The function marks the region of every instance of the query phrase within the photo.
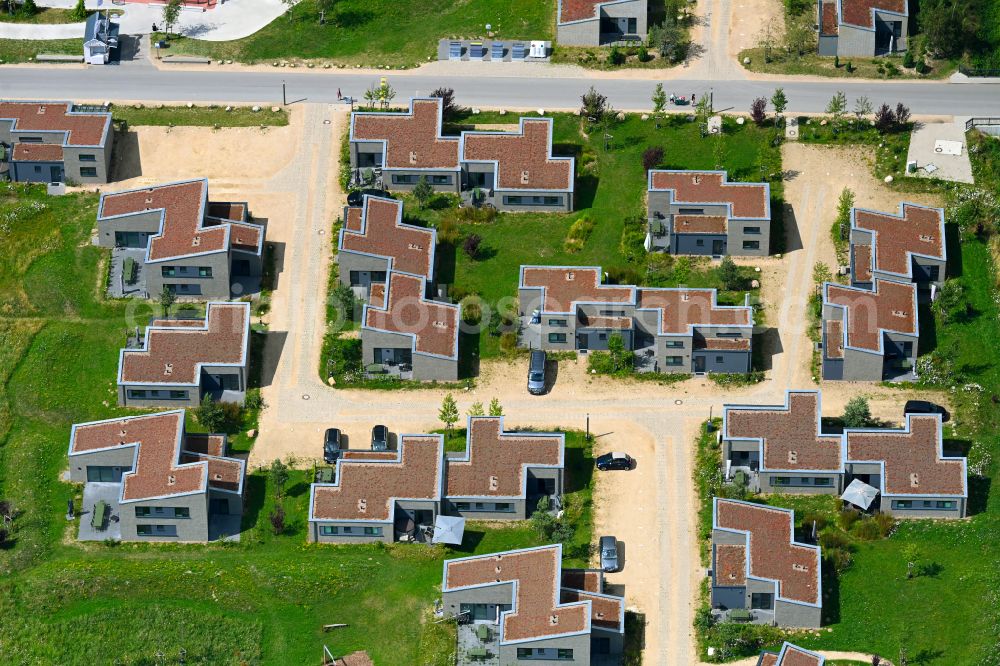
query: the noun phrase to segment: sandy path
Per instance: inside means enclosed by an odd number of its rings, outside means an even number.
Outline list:
[[[729,57],[736,58],[740,51],[756,46],[760,31],[768,21],[774,20],[777,34],[781,35],[784,25],[784,15],[782,5],[782,0],[730,0],[727,4],[730,9],[730,32],[728,46]]]

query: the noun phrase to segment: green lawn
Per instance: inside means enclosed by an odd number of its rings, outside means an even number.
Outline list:
[[[65,54],[82,56],[82,39],[34,40],[0,39],[0,63],[23,63],[33,59],[39,54]]]
[[[629,113],[624,121],[614,121],[608,132],[613,135],[609,151],[604,150],[600,129],[586,135],[580,118],[571,114],[555,114],[554,154],[576,157],[575,211],[567,214],[523,213],[500,213],[492,223],[464,222],[456,208],[420,208],[411,197],[405,197],[407,222],[440,227],[443,218],[454,216],[458,221],[459,239],[475,234],[482,238],[481,250],[475,260],[462,251],[462,242],[438,244],[438,281],[451,285],[451,295],[459,299],[475,294],[488,306],[508,313],[516,296],[520,265],[601,265],[616,282],[660,286],[719,287],[720,283],[708,259],[676,258],[658,252],[648,256],[641,246],[645,236],[645,175],[641,156],[648,146],[662,146],[665,155],[658,168],[687,169],[713,169],[720,158],[731,180],[761,180],[762,163],[766,174],[780,172],[780,152],[769,145],[773,130],[727,120],[723,138],[701,138],[698,122],[688,122],[684,116],[672,116],[657,123]],[[567,249],[566,241],[571,225],[586,217],[594,226],[578,251]],[[777,219],[772,232],[772,240],[784,237],[780,219],[782,182],[771,181],[772,209]],[[484,332],[478,340],[481,358],[499,355],[499,337]],[[475,123],[517,123],[516,117],[481,114],[475,117]],[[742,292],[722,292],[720,302],[742,303]]]
[[[412,67],[436,58],[438,39],[452,37],[485,37],[485,25],[490,23],[497,37],[505,39],[553,39],[555,2],[531,0],[466,0],[462,2],[447,0],[339,0],[326,15],[326,25],[321,25],[315,0],[302,0],[285,16],[280,17],[252,36],[230,42],[210,42],[189,38],[172,38],[170,48],[163,53],[193,54],[248,63],[308,59],[340,64],[370,66],[390,65]]]
[[[116,121],[123,121],[132,126],[144,125],[149,126],[213,126],[220,127],[273,126],[284,126],[288,124],[288,114],[286,110],[272,111],[270,107],[264,107],[257,111],[253,111],[253,107],[243,106],[233,106],[228,108],[224,105],[197,106],[166,106],[125,105],[112,107],[112,115]]]
[[[12,14],[5,11],[0,11],[0,23],[54,24],[63,24],[79,22],[74,16],[72,10],[56,8],[38,7],[34,13],[30,14],[23,11],[19,11]]]
[[[88,243],[98,200],[92,193],[47,198],[43,187],[0,184],[0,494],[18,510],[12,541],[0,553],[0,664],[94,663],[155,664],[159,650],[174,664],[184,648],[188,664],[300,664],[317,662],[324,643],[336,654],[367,648],[378,665],[448,664],[454,638],[448,626],[427,622],[427,612],[439,592],[442,559],[539,544],[538,536],[525,524],[503,529],[470,522],[466,549],[401,546],[309,546],[306,541],[309,472],[294,471],[280,500],[288,514],[283,534],[273,535],[268,518],[278,500],[264,473],[249,476],[246,529],[239,544],[192,546],[161,544],[74,544],[76,524],[64,520],[66,500],[78,495],[78,488],[60,482],[71,424],[125,413],[115,406],[114,379],[119,350],[127,328],[147,321],[149,307],[131,302],[106,302],[101,298],[106,252]],[[567,553],[571,565],[583,565],[590,539],[590,453],[579,433],[568,433],[568,504],[579,527]],[[324,635],[322,624],[345,623],[350,626]]]

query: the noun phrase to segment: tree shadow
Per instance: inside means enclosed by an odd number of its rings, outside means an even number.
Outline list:
[[[944,651],[939,649],[929,649],[925,648],[920,650],[912,657],[907,662],[919,666],[933,663],[944,655]]]
[[[473,261],[480,262],[495,258],[498,254],[498,250],[494,247],[481,244],[477,249],[477,251],[474,257],[472,257]]]
[[[967,515],[971,516],[986,512],[992,481],[989,477],[975,476],[968,476],[968,486]]]
[[[633,611],[625,611],[625,621],[624,652],[626,664],[636,664],[640,663],[642,651],[645,649],[646,643],[645,639],[646,621],[645,614]]]
[[[347,29],[356,28],[371,22],[375,16],[374,12],[362,10],[341,10],[336,13],[332,21],[337,27]]]
[[[287,497],[299,497],[306,493],[310,488],[310,484],[303,481],[300,481],[288,488],[283,494]]]

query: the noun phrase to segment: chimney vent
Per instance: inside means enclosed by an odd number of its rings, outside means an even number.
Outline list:
[[[360,513],[365,513],[367,508],[367,504],[366,499],[361,498],[357,502],[357,508]]]
[[[802,564],[797,563],[793,563],[793,570],[800,572],[808,572],[808,567]]]
[[[910,473],[910,486],[913,488],[919,488],[919,473]]]
[[[176,484],[176,479],[175,475],[171,474],[172,475],[168,475],[168,477],[167,482],[168,486],[172,486]]]
[[[492,492],[498,490],[498,477],[494,475],[495,476],[490,476],[489,481],[489,487]]]
[[[192,247],[199,247],[201,243],[201,236],[199,235],[195,235],[192,239]]]
[[[529,171],[524,169],[521,173],[521,184],[527,184],[530,182],[529,175]]]
[[[797,462],[797,451],[795,450],[789,450],[788,453],[788,462],[792,464],[798,463]]]
[[[557,626],[559,622],[559,616],[554,614],[550,616],[549,621],[550,626]]]
[[[171,376],[172,374],[173,368],[173,364],[171,363],[166,363],[164,367],[164,375],[167,376]]]
[[[573,271],[568,271],[566,274],[566,280],[569,281],[573,281],[575,278],[575,272]]]
[[[409,156],[409,162],[412,166],[413,165],[417,164],[417,155],[416,151],[410,151]]]

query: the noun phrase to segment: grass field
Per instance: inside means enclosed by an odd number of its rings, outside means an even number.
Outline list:
[[[192,54],[247,63],[287,60],[316,60],[341,64],[369,66],[387,65],[412,67],[437,57],[437,43],[440,38],[485,36],[485,25],[490,24],[497,37],[504,39],[552,39],[554,23],[554,2],[539,2],[535,0],[469,0],[459,3],[443,0],[340,0],[327,12],[325,25],[321,25],[315,0],[303,0],[291,9],[287,16],[280,17],[250,37],[227,42],[210,42],[187,38],[171,38],[171,47],[163,53]]]
[[[952,75],[957,69],[958,63],[950,60],[936,61],[929,61],[930,70],[923,75],[910,68],[903,68],[901,56],[883,57],[879,58],[843,57],[837,67],[834,58],[810,53],[799,56],[765,62],[763,48],[752,48],[741,51],[738,56],[740,63],[748,56],[751,60],[749,65],[742,65],[748,70],[762,73],[796,75],[808,75],[852,79],[940,79]],[[847,62],[852,65],[852,71],[848,71]]]
[[[40,7],[32,14],[28,14],[22,11],[19,11],[12,14],[5,11],[0,11],[0,23],[50,24],[63,24],[79,22],[74,16],[72,10],[56,8]]]
[[[288,113],[283,108],[273,112],[269,106],[253,112],[253,107],[241,106],[232,106],[228,112],[225,106],[216,105],[206,106],[138,106],[121,105],[113,107],[112,114],[115,120],[124,121],[131,126],[214,126],[221,127],[274,126],[284,126],[288,124]]]
[[[0,39],[0,63],[23,63],[33,59],[39,54],[59,54],[82,55],[81,39],[34,40]]]
[[[60,482],[71,424],[125,413],[115,406],[113,384],[118,355],[127,327],[148,319],[147,306],[101,300],[104,251],[90,245],[89,236],[96,211],[96,196],[87,193],[47,198],[44,188],[1,184],[0,199],[0,498],[11,501],[18,513],[12,540],[0,553],[0,664],[87,663],[155,664],[161,651],[167,663],[176,663],[183,648],[188,664],[318,664],[324,643],[336,654],[367,648],[378,665],[447,664],[454,639],[447,626],[427,623],[427,611],[438,593],[443,558],[538,544],[538,536],[526,524],[507,528],[470,523],[466,550],[397,546],[310,546],[305,542],[309,473],[294,471],[280,501],[262,471],[249,476],[245,528],[240,544],[193,546],[162,544],[75,544],[76,525],[64,519],[66,502],[78,489]],[[583,565],[590,539],[590,453],[579,433],[568,434],[568,507],[575,507],[578,531],[567,552],[570,564]],[[289,516],[283,534],[274,535],[267,518],[279,500]],[[345,623],[350,626],[324,635],[322,624]]]

